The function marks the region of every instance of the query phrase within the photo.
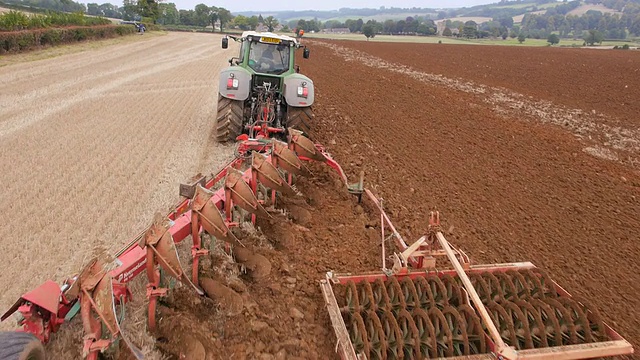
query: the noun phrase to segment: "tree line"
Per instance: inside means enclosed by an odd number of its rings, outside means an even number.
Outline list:
[[[119,7],[110,3],[88,3],[86,13],[90,15],[109,17],[127,20],[140,20],[147,19],[161,25],[173,25],[196,26],[201,27],[214,26],[217,22],[220,26],[221,30],[226,28],[234,18],[230,11],[223,7],[209,6],[202,3],[197,5],[191,10],[177,9],[175,3],[166,3],[155,0],[123,0],[123,6]]]

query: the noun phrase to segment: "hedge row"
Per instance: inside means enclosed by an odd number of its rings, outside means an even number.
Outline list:
[[[38,14],[26,15],[25,13],[12,10],[6,13],[0,15],[0,31],[15,31],[54,27],[69,26],[86,26],[107,25],[111,24],[111,20],[101,17],[90,17],[86,16],[82,13],[71,13],[49,12],[45,14]]]
[[[136,28],[131,26],[104,25],[106,26],[95,26],[56,28],[29,30],[10,32],[0,32],[0,54],[10,52],[19,52],[45,46],[54,46],[67,43],[72,43],[81,41],[116,37],[136,33]]]

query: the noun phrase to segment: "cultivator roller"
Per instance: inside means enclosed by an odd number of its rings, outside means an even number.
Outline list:
[[[211,297],[211,279],[199,279],[200,258],[210,253],[203,239],[203,232],[227,244],[226,249],[233,252],[236,262],[257,279],[270,273],[270,264],[267,259],[244,245],[231,230],[245,221],[255,222],[257,217],[268,218],[272,216],[267,209],[275,208],[277,195],[298,196],[293,184],[296,176],[307,176],[312,173],[302,162],[314,160],[324,163],[336,170],[350,192],[358,195],[362,193],[362,182],[350,184],[341,168],[321,146],[314,143],[299,132],[291,129],[288,143],[266,138],[244,139],[238,144],[238,156],[214,176],[197,178],[193,183],[180,185],[180,193],[183,198],[167,216],[156,214],[151,225],[114,256],[116,260],[95,259],[78,275],[66,280],[62,286],[50,281],[25,294],[2,317],[2,321],[17,311],[21,317],[19,324],[24,331],[34,334],[43,342],[48,342],[51,333],[57,331],[62,323],[70,320],[79,312],[82,317],[85,335],[82,355],[88,359],[97,359],[97,355],[113,348],[121,338],[137,359],[143,359],[141,351],[123,334],[120,325],[124,319],[125,304],[133,297],[126,284],[145,270],[147,276],[148,326],[152,332],[156,326],[156,309],[159,299],[166,296],[171,288],[164,279],[165,274],[185,285],[201,296],[205,295],[202,284]],[[179,258],[176,245],[189,236],[192,240],[191,253],[192,260],[191,277],[184,269]],[[246,213],[252,214],[247,220]]]
[[[385,229],[390,229],[396,245],[402,251],[392,255],[393,268],[387,270],[383,252],[382,272],[357,275],[328,273],[321,286],[337,340],[337,348],[342,359],[422,359],[426,358],[505,359],[577,359],[614,356],[633,353],[631,345],[605,323],[596,309],[583,299],[572,297],[542,270],[529,263],[472,265],[465,254],[448,243],[441,231],[438,213],[431,213],[428,233],[409,247],[382,209],[381,202],[366,188],[366,193],[380,211],[382,234],[381,244],[384,249]],[[439,262],[438,258],[446,258],[449,262]]]

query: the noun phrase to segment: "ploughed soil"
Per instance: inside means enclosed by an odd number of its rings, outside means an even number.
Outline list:
[[[639,53],[602,52],[560,49],[534,49],[381,44],[336,41],[332,42],[311,42],[313,57],[302,65],[302,71],[312,78],[316,87],[316,139],[327,146],[349,175],[365,170],[365,184],[381,195],[401,234],[415,240],[426,230],[429,210],[439,209],[450,242],[467,252],[475,263],[530,261],[542,268],[570,293],[590,298],[610,325],[637,348],[640,343],[637,321],[640,317],[640,267],[636,259],[640,251],[640,173],[637,168],[591,155],[584,151],[585,142],[563,127],[548,124],[527,113],[525,118],[501,111],[486,101],[486,93],[458,90],[424,81],[375,64],[358,62],[358,57],[372,55],[389,63],[410,66],[413,70],[471,81],[478,87],[503,86],[536,100],[553,100],[552,108],[575,107],[586,112],[597,109],[635,131],[640,127],[637,117],[639,78],[631,75],[638,67]],[[597,75],[585,76],[585,70],[597,71]],[[548,63],[564,65],[559,70]],[[630,91],[620,91],[627,83]]]
[[[219,244],[214,244],[210,257],[204,259],[201,266],[201,278],[213,279],[215,289],[209,291],[208,279],[200,282],[211,298],[198,296],[188,289],[180,289],[159,311],[158,347],[171,359],[318,359],[333,358],[335,341],[319,283],[327,271],[346,272],[364,272],[380,268],[381,258],[379,219],[375,214],[369,216],[371,204],[363,202],[359,204],[356,197],[348,193],[344,184],[333,170],[321,164],[311,164],[312,177],[297,179],[296,187],[300,195],[280,199],[278,208],[285,211],[273,212],[271,219],[259,218],[255,230],[244,227],[236,228],[236,234],[249,250],[268,259],[257,271],[239,269],[237,262],[233,261]]]
[[[440,210],[448,240],[469,254],[475,264],[529,261],[540,267],[569,292],[590,299],[610,325],[637,348],[640,342],[637,320],[640,316],[640,267],[636,259],[640,251],[640,174],[634,166],[585,151],[585,141],[569,129],[536,119],[535,112],[517,116],[486,101],[487,92],[472,90],[500,86],[523,95],[529,101],[547,100],[549,112],[568,107],[605,113],[602,122],[618,121],[632,131],[638,126],[633,116],[640,105],[618,87],[635,87],[639,80],[613,64],[636,63],[631,53],[544,49],[466,47],[312,41],[312,58],[301,63],[303,72],[312,78],[316,87],[314,139],[326,146],[354,183],[360,170],[365,171],[365,185],[384,199],[385,208],[401,234],[412,242],[426,232],[430,210]],[[274,214],[271,220],[259,219],[256,232],[244,228],[237,233],[249,250],[267,257],[270,272],[240,271],[224,252],[216,250],[201,266],[216,299],[198,298],[185,290],[178,290],[159,320],[158,347],[172,359],[256,358],[260,359],[335,358],[335,340],[318,282],[328,270],[355,273],[380,269],[380,256],[378,216],[367,202],[359,205],[328,167],[314,165],[312,177],[298,179],[297,188],[303,195],[282,201],[286,214]],[[473,84],[459,88],[441,84],[457,77]],[[423,80],[431,73],[447,77],[439,83]],[[400,73],[388,64],[404,65],[414,72]],[[598,74],[584,75],[589,68]]]
[[[640,124],[636,116],[640,111],[640,103],[636,100],[640,95],[640,52],[636,51],[583,49],[546,47],[542,48],[499,46],[478,46],[471,48],[465,45],[379,43],[334,41],[331,43],[345,45],[392,62],[397,62],[422,71],[472,81],[491,86],[508,88],[533,98],[557,102],[567,106],[614,116],[618,123],[630,125],[637,128]]]

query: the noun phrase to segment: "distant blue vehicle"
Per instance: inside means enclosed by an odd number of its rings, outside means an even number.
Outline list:
[[[134,25],[139,33],[143,34],[146,30],[146,26],[143,24],[136,21],[120,21],[120,24],[125,25]]]

